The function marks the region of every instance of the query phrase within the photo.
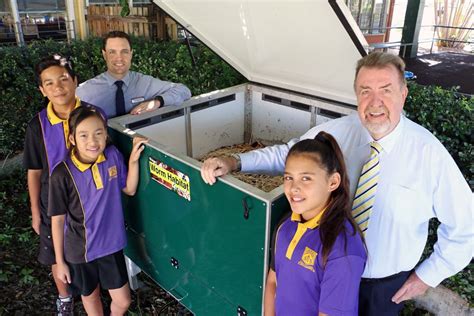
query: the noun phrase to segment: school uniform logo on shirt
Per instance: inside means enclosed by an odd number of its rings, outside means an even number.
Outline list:
[[[305,247],[305,249],[301,259],[298,263],[300,265],[312,271],[313,272],[315,272],[314,267],[317,255],[317,252],[307,247]]]
[[[108,167],[109,181],[112,180],[112,179],[117,177],[117,168],[115,165],[113,166],[109,168]]]

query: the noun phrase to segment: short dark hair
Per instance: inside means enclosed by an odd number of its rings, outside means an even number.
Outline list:
[[[127,40],[131,49],[132,49],[132,45],[130,37],[127,33],[120,31],[111,31],[103,37],[102,46],[102,50],[104,50],[105,51],[107,40],[111,38],[123,38]]]
[[[75,80],[76,75],[73,69],[71,58],[67,56],[63,56],[59,54],[53,54],[55,55],[45,57],[38,62],[35,67],[35,73],[37,82],[40,87],[42,85],[41,78],[41,73],[45,70],[51,67],[56,66],[63,67],[69,74]]]
[[[373,68],[383,68],[387,67],[391,65],[394,66],[399,76],[399,79],[402,87],[406,85],[405,74],[405,63],[402,58],[398,56],[391,53],[376,51],[371,53],[358,60],[354,80],[354,88],[356,88],[355,83],[359,72],[362,67]]]

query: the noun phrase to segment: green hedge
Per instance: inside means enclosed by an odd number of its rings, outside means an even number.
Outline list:
[[[473,163],[474,159],[473,128],[474,116],[473,118],[474,101],[473,97],[457,93],[455,89],[448,90],[435,86],[424,86],[413,83],[409,83],[409,93],[406,101],[405,108],[406,114],[409,118],[423,126],[433,133],[443,144],[454,159],[472,188],[474,185],[474,167]]]
[[[34,78],[34,65],[45,56],[58,53],[72,56],[75,70],[81,82],[93,77],[105,70],[105,64],[101,52],[101,38],[91,38],[84,41],[75,41],[70,44],[51,41],[34,42],[25,48],[13,47],[0,47],[0,54],[0,120],[0,160],[9,155],[16,154],[22,150],[26,124],[45,104],[45,100],[40,93]],[[193,96],[245,82],[245,78],[203,45],[191,48],[197,64],[194,68],[186,45],[174,42],[156,42],[134,37],[133,41],[134,55],[132,69],[164,80],[184,83],[191,89]]]

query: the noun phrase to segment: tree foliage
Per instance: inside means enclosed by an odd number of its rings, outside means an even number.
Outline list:
[[[446,90],[437,86],[424,86],[413,83],[409,83],[409,93],[406,101],[405,108],[406,114],[409,118],[423,126],[435,135],[443,144],[454,159],[472,188],[474,185],[473,179],[474,168],[473,163],[474,159],[473,128],[474,116],[473,118],[474,102],[474,97],[457,93],[456,88],[450,90]]]
[[[472,28],[473,22],[473,2],[470,0],[434,0],[435,20],[435,24],[448,27],[438,27],[437,30],[438,39],[444,39],[438,41],[438,46],[445,47],[462,48],[463,43],[461,42],[469,39],[470,31],[466,28]]]

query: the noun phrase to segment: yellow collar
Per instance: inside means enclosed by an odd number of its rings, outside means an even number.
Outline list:
[[[299,222],[299,225],[297,226],[302,226],[306,228],[313,229],[314,229],[319,225],[321,218],[324,213],[325,209],[323,209],[320,213],[313,218],[303,223],[301,223],[302,219],[301,215],[294,212],[292,212],[291,219],[291,221],[295,222]]]
[[[68,120],[66,119],[62,119],[56,115],[56,114],[53,109],[53,105],[52,105],[51,101],[50,101],[47,106],[47,116],[49,121],[52,125],[56,125],[56,124],[65,122]],[[74,109],[75,109],[80,106],[81,102],[79,98],[77,97],[76,96],[76,101]]]
[[[292,239],[287,248],[285,257],[291,260],[293,254],[296,247],[303,236],[307,229],[315,229],[319,224],[322,216],[326,209],[323,209],[320,213],[310,220],[303,223],[301,223],[302,219],[301,215],[294,212],[292,212],[291,221],[298,222],[297,229]]]
[[[99,156],[97,160],[93,163],[85,163],[81,162],[76,156],[75,151],[74,149],[73,152],[71,154],[71,159],[75,166],[82,172],[83,172],[88,169],[92,166],[99,163],[104,162],[106,159],[105,155],[102,152]]]

